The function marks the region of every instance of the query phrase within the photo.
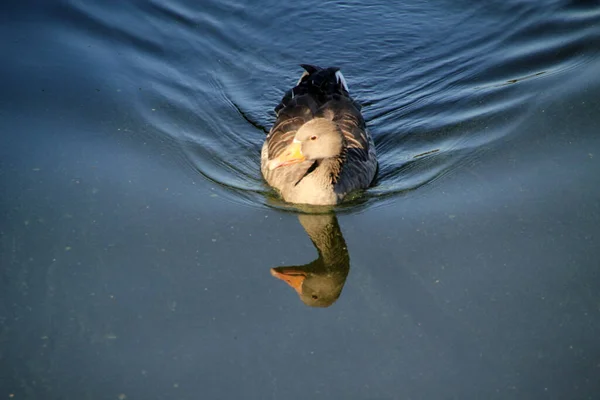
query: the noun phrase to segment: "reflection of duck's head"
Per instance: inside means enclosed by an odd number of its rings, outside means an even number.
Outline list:
[[[346,276],[342,276],[339,274],[331,274],[327,273],[321,274],[307,271],[306,265],[298,267],[279,267],[271,269],[271,274],[275,277],[284,281],[294,288],[303,302],[307,305],[315,307],[328,307],[336,301],[340,294],[344,284]]]
[[[292,266],[272,268],[271,274],[289,284],[298,294],[303,302],[307,305],[315,307],[327,307],[334,303],[340,295],[349,272],[349,255],[335,215],[331,214],[323,215],[300,215],[299,219],[318,251],[319,257],[310,263],[300,266]]]

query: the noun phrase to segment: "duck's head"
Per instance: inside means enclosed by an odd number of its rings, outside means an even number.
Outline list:
[[[277,157],[269,161],[268,168],[272,170],[282,166],[293,164],[309,160],[311,161],[335,157],[339,156],[342,152],[344,144],[344,140],[343,135],[338,126],[331,120],[324,118],[316,118],[307,122],[298,129],[292,143]]]

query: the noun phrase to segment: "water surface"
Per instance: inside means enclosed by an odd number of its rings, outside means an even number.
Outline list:
[[[0,97],[0,397],[32,399],[295,398],[418,399],[594,399],[600,389],[600,303],[599,288],[600,164],[600,9],[595,2],[495,2],[478,5],[465,2],[314,2],[285,4],[265,0],[249,2],[138,2],[106,4],[78,1],[5,5],[0,26],[2,93]],[[281,95],[299,78],[299,63],[341,66],[351,91],[361,103],[379,154],[380,172],[373,188],[331,215],[300,216],[276,198],[259,176],[259,151]],[[290,271],[311,283],[298,292],[272,272]]]

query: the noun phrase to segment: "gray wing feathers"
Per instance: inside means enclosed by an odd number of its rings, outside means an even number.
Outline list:
[[[367,187],[373,179],[377,168],[375,149],[373,141],[369,134],[364,120],[356,103],[350,99],[346,98],[341,98],[329,102],[324,105],[320,111],[320,115],[332,119],[340,128],[346,140],[347,150],[346,161],[341,172],[342,176],[339,181],[342,186],[348,186],[341,190],[350,191],[358,187]]]

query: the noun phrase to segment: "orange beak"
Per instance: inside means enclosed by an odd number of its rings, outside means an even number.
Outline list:
[[[292,268],[288,267],[281,267],[277,268],[271,268],[271,275],[285,282],[294,289],[300,296],[302,293],[302,285],[306,277],[306,272]]]
[[[302,154],[301,147],[301,142],[294,140],[279,156],[272,160],[270,160],[268,166],[269,170],[273,170],[280,167],[301,162],[306,160],[305,156]]]

